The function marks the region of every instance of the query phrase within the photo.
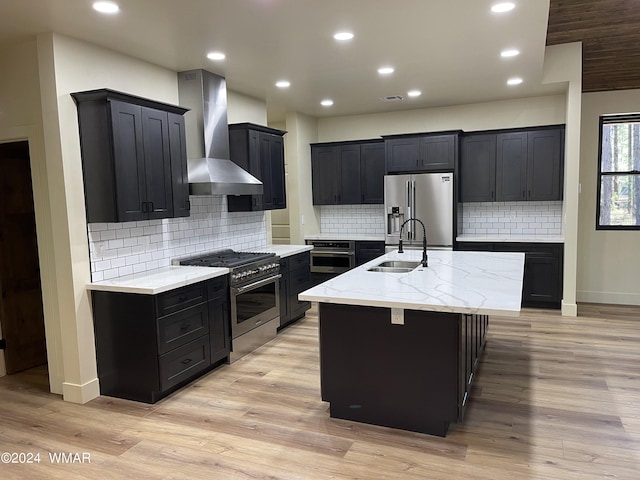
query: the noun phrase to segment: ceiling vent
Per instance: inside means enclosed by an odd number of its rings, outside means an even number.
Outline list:
[[[389,102],[400,101],[404,100],[404,97],[401,95],[389,95],[391,96],[386,96],[381,98],[382,101]]]

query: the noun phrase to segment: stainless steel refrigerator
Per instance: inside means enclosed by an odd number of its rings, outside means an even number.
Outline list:
[[[453,244],[453,217],[454,201],[453,172],[403,175],[386,175],[384,179],[384,192],[386,224],[385,241],[388,250],[396,248],[399,242],[401,225],[410,218],[416,218],[422,221],[426,228],[428,247],[451,248]],[[422,226],[417,222],[409,222],[403,227],[403,248],[422,248],[422,239],[423,235]]]

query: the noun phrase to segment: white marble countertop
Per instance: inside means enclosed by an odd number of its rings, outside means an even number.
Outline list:
[[[379,241],[384,242],[385,238],[384,234],[348,234],[326,233],[318,233],[320,234],[309,235],[305,235],[305,240],[337,240],[370,241]]]
[[[230,269],[225,268],[190,266],[180,266],[176,265],[101,281],[89,283],[86,289],[126,293],[149,294],[153,295],[191,284],[228,274]],[[273,253],[282,258],[313,249],[310,245],[269,245],[255,250]]]
[[[259,249],[270,253],[274,253],[280,257],[280,258],[284,258],[290,256],[307,251],[313,250],[313,246],[309,245],[293,245],[275,244],[271,244],[263,249]]]
[[[228,274],[230,269],[225,268],[190,266],[169,266],[135,274],[118,277],[112,279],[89,283],[86,287],[90,290],[96,290],[126,293],[149,294],[156,294],[209,279]]]
[[[469,252],[453,251],[429,251],[429,264],[428,268],[419,267],[408,273],[391,273],[371,272],[367,269],[386,260],[421,260],[422,251],[413,250],[400,254],[396,250],[298,294],[300,300],[330,303],[405,309],[510,316],[518,316],[520,311],[524,263],[524,253]]]
[[[564,237],[560,235],[550,235],[546,236],[538,235],[504,235],[494,234],[490,235],[480,234],[463,234],[456,237],[456,240],[460,242],[496,242],[532,243],[564,243]]]

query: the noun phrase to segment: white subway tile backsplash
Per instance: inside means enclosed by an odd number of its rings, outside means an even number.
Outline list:
[[[337,205],[333,206],[320,206],[320,228],[322,233],[347,234],[359,234],[384,235],[384,205]]]
[[[462,230],[459,234],[497,234],[545,236],[562,234],[562,201],[552,201],[550,202],[494,202],[466,203],[462,204]]]
[[[190,196],[192,208],[190,217],[169,219],[118,223],[98,223],[88,224],[88,234],[92,281],[105,280],[132,273],[138,273],[170,265],[171,259],[224,248],[240,250],[257,250],[265,248],[267,244],[266,219],[264,212],[227,212],[226,196]]]

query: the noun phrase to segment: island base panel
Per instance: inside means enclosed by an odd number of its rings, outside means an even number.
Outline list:
[[[404,325],[391,324],[391,309],[383,308],[320,303],[319,307],[320,325],[320,350],[322,399],[331,403],[330,412],[332,417],[444,436],[450,422],[458,421],[460,393],[460,326],[462,314],[453,313],[404,310]]]

